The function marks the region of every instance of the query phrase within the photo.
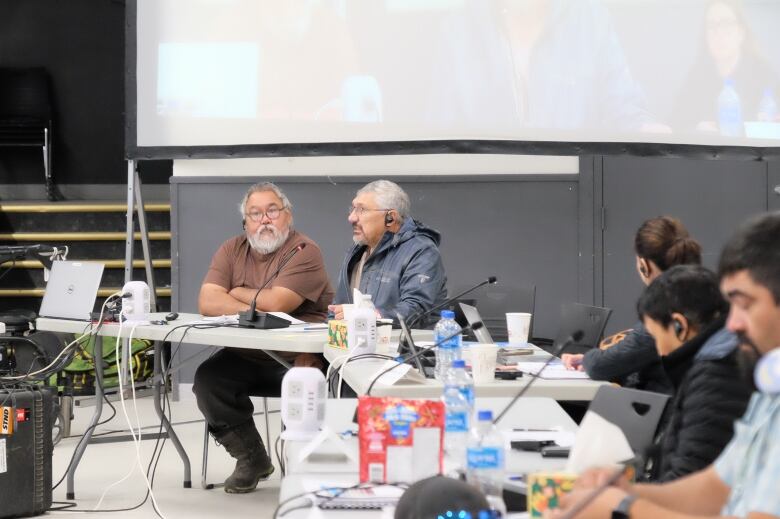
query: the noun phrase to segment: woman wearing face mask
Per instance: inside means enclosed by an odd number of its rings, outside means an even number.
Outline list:
[[[562,360],[569,369],[585,370],[592,379],[614,382],[623,386],[669,394],[673,389],[663,370],[653,339],[640,321],[633,328],[604,339],[600,348],[593,349],[584,354],[562,354]],[[637,271],[643,284],[648,285],[664,271],[676,265],[701,263],[701,247],[678,219],[666,215],[646,220],[636,232],[634,243]]]
[[[639,315],[649,333],[653,337],[665,371],[674,388],[674,395],[665,412],[665,426],[659,437],[652,460],[651,480],[670,481],[704,468],[714,461],[733,435],[733,422],[745,413],[753,388],[738,379],[738,341],[736,335],[724,328],[729,306],[720,293],[718,279],[714,273],[701,266],[686,265],[671,268],[651,283],[639,299],[637,306]]]

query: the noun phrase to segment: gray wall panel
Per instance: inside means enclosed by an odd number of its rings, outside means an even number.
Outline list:
[[[768,163],[768,180],[767,201],[768,209],[774,211],[780,210],[780,161],[775,161]]]
[[[414,217],[440,231],[443,236],[441,248],[448,277],[448,290],[453,294],[491,275],[499,277],[499,285],[477,296],[487,319],[502,319],[505,311],[519,308],[520,302],[513,297],[514,289],[535,284],[537,288],[535,335],[547,337],[554,336],[561,302],[578,300],[579,275],[578,198],[577,175],[544,176],[396,178],[411,195]],[[196,312],[198,291],[212,255],[223,240],[242,231],[237,205],[247,186],[258,178],[219,178],[174,177],[172,181],[173,225],[179,255],[174,254],[173,282],[174,303],[179,311]],[[322,249],[331,281],[335,283],[338,269],[351,242],[351,235],[345,213],[356,190],[370,179],[289,178],[276,181],[285,190],[294,206],[295,226],[315,240]],[[191,382],[195,364],[182,368],[181,382]]]
[[[604,305],[614,310],[607,328],[607,333],[630,327],[636,320],[635,302],[643,288],[635,269],[633,242],[635,231],[645,219],[661,215],[670,215],[680,218],[691,233],[703,246],[703,263],[714,269],[723,244],[739,223],[749,216],[766,210],[767,163],[741,161],[611,157],[604,157],[603,174],[603,201],[605,218],[603,236]]]
[[[615,309],[606,332],[631,326],[635,320],[634,302],[643,289],[634,268],[633,233],[644,219],[662,214],[679,216],[704,247],[705,265],[714,267],[721,247],[735,227],[748,216],[771,208],[780,209],[780,196],[772,191],[780,182],[780,166],[777,162],[582,156],[579,175],[546,175],[396,178],[411,193],[414,216],[443,233],[442,249],[451,295],[491,275],[497,275],[501,283],[487,292],[476,294],[486,322],[501,322],[504,311],[522,309],[516,290],[531,285],[537,286],[535,336],[554,337],[561,303],[575,301],[600,304]],[[197,311],[197,292],[213,252],[226,237],[242,232],[236,203],[254,178],[173,177],[172,181],[173,223],[178,248],[172,276],[174,303],[183,311]],[[353,195],[369,178],[342,177],[338,178],[289,177],[279,182],[294,203],[296,226],[320,244],[333,282],[351,240],[345,213]],[[182,369],[182,382],[192,381],[193,364]]]

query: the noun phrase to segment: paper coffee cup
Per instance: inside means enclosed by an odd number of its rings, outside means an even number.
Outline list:
[[[469,348],[471,360],[472,372],[472,377],[475,384],[491,382],[495,379],[495,372],[497,360],[498,347],[494,344],[472,344]]]
[[[506,313],[507,328],[508,334],[508,342],[514,344],[526,344],[529,339],[529,333],[532,314],[528,313]]]

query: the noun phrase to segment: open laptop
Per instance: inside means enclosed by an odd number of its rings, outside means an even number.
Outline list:
[[[94,307],[104,268],[104,263],[81,261],[57,261],[53,263],[39,312],[39,317],[89,321],[91,313]]]
[[[459,305],[469,325],[473,326],[476,322],[483,322],[480,314],[476,307],[461,302]],[[478,342],[484,344],[496,344],[486,326],[483,326],[473,332]]]

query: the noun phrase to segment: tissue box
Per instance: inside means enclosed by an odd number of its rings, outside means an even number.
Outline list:
[[[361,396],[358,401],[358,422],[359,426],[360,482],[402,482],[411,483],[441,473],[443,458],[443,437],[445,421],[445,410],[442,402],[431,400],[409,400],[387,397],[383,398]]]
[[[328,345],[335,348],[346,350],[348,349],[347,336],[347,324],[346,320],[330,320],[328,323]]]
[[[530,518],[543,517],[545,511],[558,508],[560,507],[560,498],[565,494],[572,490],[577,478],[576,474],[557,472],[542,472],[529,474],[527,481],[527,496],[528,502],[527,509]]]

